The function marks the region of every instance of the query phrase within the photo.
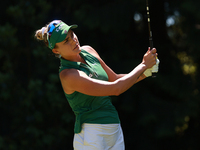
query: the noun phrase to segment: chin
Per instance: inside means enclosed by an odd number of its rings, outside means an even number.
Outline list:
[[[78,45],[77,51],[81,51],[81,47],[79,46]]]
[[[76,53],[80,53],[81,52],[81,48],[77,48],[75,51]]]

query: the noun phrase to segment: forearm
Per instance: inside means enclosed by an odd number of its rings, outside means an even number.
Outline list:
[[[118,95],[126,91],[127,90],[136,83],[145,78],[144,76],[141,76],[146,69],[146,66],[143,64],[139,64],[137,67],[128,74],[124,75],[120,78],[115,81],[117,85],[119,92],[118,90]]]
[[[147,77],[143,74],[141,74],[137,80],[136,83],[146,78]],[[123,77],[124,76],[128,74],[117,74],[117,79],[116,80]]]
[[[137,83],[142,80],[146,78],[147,77],[143,74],[141,74],[137,80],[136,83]]]
[[[126,75],[128,74],[117,74],[116,76],[116,80],[121,78],[125,76]]]
[[[141,63],[134,69],[129,73],[118,79],[114,81],[110,82],[100,80],[91,78],[89,77],[83,72],[75,69],[71,70],[64,70],[60,73],[60,77],[63,88],[65,92],[65,93],[70,94],[74,92],[75,91],[77,91],[84,94],[94,96],[102,96],[119,95],[126,91],[127,90],[133,85],[136,83],[140,75],[146,70],[147,66]]]

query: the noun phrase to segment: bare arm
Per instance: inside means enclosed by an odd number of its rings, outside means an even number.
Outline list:
[[[110,82],[94,79],[88,77],[84,72],[73,69],[67,70],[69,69],[64,70],[60,73],[60,77],[63,88],[66,93],[69,94],[73,93],[75,91],[81,92],[81,93],[94,96],[104,96],[115,95],[119,95],[124,92],[128,89],[133,85],[134,85],[140,75],[146,68],[145,64],[140,63],[134,70],[133,70],[128,74],[112,82]]]
[[[60,73],[60,77],[63,88],[66,93],[69,94],[74,93],[72,92],[77,91],[88,95],[99,96],[119,95],[127,90],[133,85],[140,79],[139,76],[148,68],[152,67],[155,63],[155,52],[156,50],[154,48],[154,52],[150,51],[150,50],[144,55],[142,63],[140,64],[128,74],[124,75],[121,75],[119,79],[115,73],[112,73],[112,70],[108,68],[103,65],[106,69],[104,70],[107,72],[110,79],[109,80],[110,82],[89,78],[84,72],[73,69],[68,69],[64,70]]]
[[[97,58],[98,58],[99,62],[100,60],[101,65],[106,72],[108,76],[110,82],[114,81],[128,74],[117,74],[108,66],[107,65],[101,58],[98,54],[92,47],[88,46],[83,46],[83,48],[89,52]],[[146,78],[147,77],[143,74],[137,79],[136,83]]]

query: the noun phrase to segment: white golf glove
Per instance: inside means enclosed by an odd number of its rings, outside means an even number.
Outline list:
[[[143,74],[147,77],[152,76],[152,72],[155,73],[157,73],[159,69],[159,64],[160,62],[158,58],[156,59],[156,63],[153,67],[146,70],[145,70]]]

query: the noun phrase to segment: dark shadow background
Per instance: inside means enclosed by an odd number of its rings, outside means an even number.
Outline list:
[[[79,26],[75,31],[80,41],[81,45],[89,45],[96,49],[105,62],[117,73],[128,73],[142,61],[142,58],[149,45],[146,9],[146,0],[134,0],[66,0],[55,1],[39,0],[11,0],[4,1],[4,5],[0,5],[1,12],[0,29],[0,62],[1,66],[0,75],[0,149],[5,150],[72,150],[74,115],[66,100],[59,80],[58,73],[60,62],[42,42],[38,42],[34,37],[35,31],[39,29],[55,19],[60,19],[70,25],[75,23]],[[199,142],[200,136],[199,88],[200,88],[199,80],[200,44],[200,19],[199,0],[149,0],[151,20],[151,26],[153,33],[154,45],[158,51],[160,62],[161,60],[159,71],[156,78],[148,78],[135,85],[129,90],[117,97],[113,97],[113,103],[116,107],[119,113],[124,134],[126,150],[199,150],[200,146]]]

